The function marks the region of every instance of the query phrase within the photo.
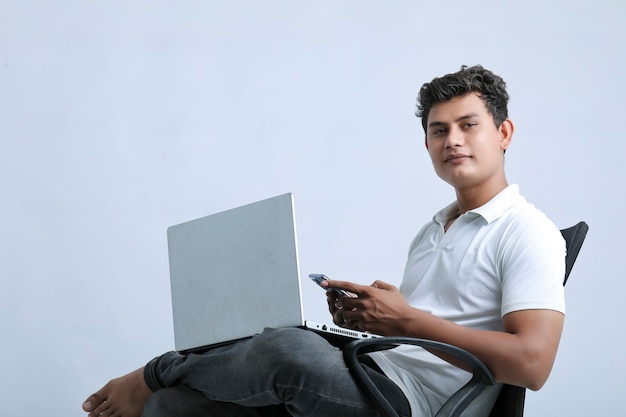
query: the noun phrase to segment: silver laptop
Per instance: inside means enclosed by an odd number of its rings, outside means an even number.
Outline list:
[[[202,350],[234,342],[261,332],[266,327],[303,327],[326,334],[332,342],[341,343],[343,338],[367,338],[373,335],[345,329],[336,326],[304,321],[299,271],[293,195],[289,193],[170,227],[167,232],[175,341],[175,350],[185,352]]]

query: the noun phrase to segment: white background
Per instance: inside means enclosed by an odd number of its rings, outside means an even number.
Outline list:
[[[611,400],[624,394],[626,366],[623,336],[624,250],[624,127],[626,3],[619,1],[431,2],[405,1],[56,1],[0,0],[0,315],[2,371],[0,401],[3,416],[79,416],[81,401],[109,379],[135,369],[173,345],[166,237],[167,226],[286,192],[295,193],[302,275],[321,271],[335,278],[370,283],[377,278],[399,284],[409,243],[421,225],[455,197],[451,188],[435,176],[423,145],[423,130],[413,114],[418,87],[437,76],[458,70],[462,64],[483,64],[506,79],[511,97],[509,113],[517,128],[507,158],[508,182],[519,183],[523,194],[549,215],[560,228],[584,219],[592,227],[567,287],[568,314],[560,351],[550,380],[541,391],[527,395],[526,416],[619,415]],[[323,291],[304,281],[305,311],[309,318],[326,320]]]

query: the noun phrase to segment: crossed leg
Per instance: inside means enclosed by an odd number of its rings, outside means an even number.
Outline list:
[[[169,414],[160,414],[153,404],[164,404],[163,398],[171,398],[171,387],[183,387],[186,394],[193,393],[192,403],[202,404],[197,414],[184,415],[221,416],[240,416],[275,415],[279,416],[288,415],[308,416],[319,415],[355,415],[375,417],[376,413],[345,365],[341,351],[327,343],[324,339],[312,332],[293,328],[289,329],[267,329],[262,333],[250,339],[200,354],[181,355],[175,352],[169,352],[149,362],[147,366],[120,378],[112,380],[83,403],[83,409],[89,413],[89,417],[156,417]],[[399,408],[407,411],[402,415],[410,415],[408,402],[399,388],[381,373],[371,370],[377,384],[387,393],[395,394]],[[255,414],[256,410],[262,410],[264,414]],[[286,408],[290,414],[282,414]]]

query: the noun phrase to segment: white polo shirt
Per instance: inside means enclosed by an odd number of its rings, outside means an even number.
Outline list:
[[[541,212],[521,196],[517,185],[510,185],[481,207],[464,213],[444,232],[445,222],[459,214],[456,202],[439,211],[430,222],[423,227],[412,242],[400,290],[412,306],[467,327],[486,330],[503,330],[502,317],[509,312],[528,309],[549,309],[565,312],[563,283],[564,271],[565,244],[558,228]],[[432,416],[451,394],[470,379],[470,374],[417,347],[401,346],[396,349],[370,354],[382,370],[403,390],[411,405],[413,417]],[[464,415],[487,415],[500,389],[499,385],[487,389],[473,402]]]

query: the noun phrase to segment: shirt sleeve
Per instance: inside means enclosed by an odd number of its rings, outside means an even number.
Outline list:
[[[565,313],[565,307],[563,281],[565,270],[565,242],[558,228],[542,213],[537,210],[519,217],[517,222],[510,227],[501,246],[501,255],[502,299],[501,316],[515,311],[531,309],[549,309]]]

